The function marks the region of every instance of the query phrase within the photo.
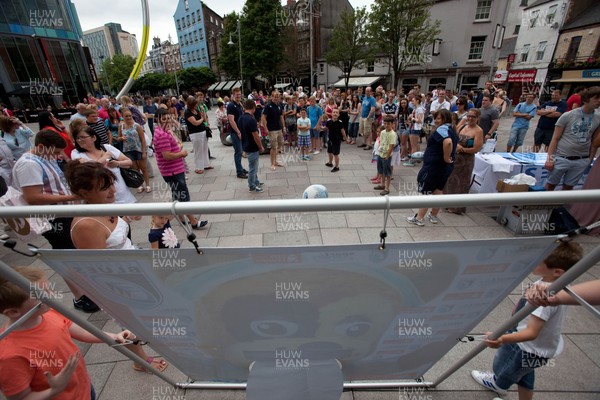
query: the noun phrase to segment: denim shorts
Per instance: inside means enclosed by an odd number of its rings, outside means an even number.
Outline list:
[[[559,156],[554,156],[554,167],[548,176],[547,183],[554,185],[560,184],[562,178],[563,185],[573,186],[572,187],[576,186],[590,164],[591,160],[587,157],[576,160],[569,160],[566,158]]]
[[[509,138],[507,145],[510,146],[522,146],[524,141],[524,139],[528,130],[528,128],[521,128],[511,127]]]
[[[547,364],[548,359],[521,350],[517,344],[503,344],[495,355],[493,363],[493,371],[496,377],[496,384],[502,389],[508,390],[512,384],[516,384],[533,392],[534,388],[535,376],[534,369]]]
[[[422,130],[418,130],[410,129],[408,133],[411,135],[416,135],[420,137],[422,133]]]
[[[320,138],[321,131],[320,131],[316,129],[311,128],[310,131],[310,137],[314,139],[316,139]]]
[[[142,152],[138,151],[126,151],[128,152],[124,152],[124,153],[127,157],[133,161],[138,161],[142,160]]]
[[[386,159],[380,158],[382,157],[377,157],[377,170],[378,174],[382,175],[385,177],[390,177],[392,174],[391,160],[391,156]]]

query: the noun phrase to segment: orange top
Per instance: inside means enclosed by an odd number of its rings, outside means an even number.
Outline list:
[[[0,342],[0,390],[6,396],[13,396],[31,387],[31,391],[38,392],[49,388],[44,372],[48,371],[55,375],[63,369],[67,362],[70,355],[81,352],[72,340],[69,329],[73,323],[53,309],[42,315],[42,322],[37,326],[31,329],[14,331]],[[91,400],[91,382],[81,353],[79,362],[66,389],[62,393],[52,398],[56,400]]]

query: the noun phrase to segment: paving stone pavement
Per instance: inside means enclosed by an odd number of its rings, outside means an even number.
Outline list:
[[[328,187],[330,197],[360,197],[379,196],[379,191],[374,190],[369,178],[375,175],[375,165],[370,162],[370,153],[354,146],[342,145],[340,172],[332,173],[325,165],[327,154],[323,152],[307,162],[299,160],[296,153],[285,153],[282,158],[286,166],[270,171],[268,156],[260,156],[259,179],[265,182],[265,193],[247,193],[247,181],[238,179],[234,172],[232,150],[212,139],[210,143],[214,169],[199,175],[192,173],[187,176],[193,201],[204,201],[300,198],[307,185],[320,183]],[[202,216],[211,221],[207,229],[196,232],[200,246],[213,247],[257,246],[326,245],[354,243],[378,243],[383,220],[383,212],[355,211],[295,213],[297,225],[291,229],[285,224],[286,214],[223,214]],[[564,399],[579,400],[600,399],[600,321],[583,308],[571,307],[564,325],[565,351],[556,361],[555,366],[538,369],[536,383],[536,398],[552,400]],[[78,344],[82,350],[99,400],[125,399],[130,400],[158,399],[161,393],[168,393],[166,384],[155,376],[133,371],[131,363],[119,353],[100,344]],[[441,213],[439,226],[414,227],[404,219],[412,210],[392,210],[387,226],[389,241],[410,242],[512,237],[513,235],[494,221],[496,207],[472,208],[463,216]],[[434,389],[420,394],[419,399],[438,400],[493,399],[494,393],[481,389],[470,377],[469,372],[472,368],[489,369],[495,351],[485,350]],[[520,285],[474,329],[475,334],[494,328],[508,318],[521,290]],[[63,280],[38,259],[24,258],[1,247],[0,259],[12,266],[31,264],[44,268],[50,278],[65,295],[63,301],[68,305],[72,299]],[[400,167],[395,167],[392,195],[415,195],[417,168]],[[341,400],[387,400],[409,398],[397,390],[354,390],[345,392]],[[424,375],[426,380],[433,381],[472,347],[471,343],[457,345]],[[163,202],[169,200],[168,191],[152,159],[156,175],[152,181],[153,193],[135,194],[139,202]],[[190,390],[185,391],[185,399],[245,399],[245,391]],[[147,249],[148,216],[132,225],[133,242]],[[92,315],[80,314],[99,327],[114,332],[118,327],[106,313],[99,312]],[[498,149],[504,149],[513,118],[502,118]],[[585,236],[577,238],[587,253],[600,243],[600,238]],[[577,280],[582,281],[600,278],[600,265],[596,265]],[[185,375],[171,366],[166,371],[166,375],[182,383],[186,380]],[[534,120],[526,138],[526,150],[531,148],[536,120]],[[503,398],[510,400],[519,398],[513,389]],[[172,224],[180,239],[185,237],[181,227]],[[48,247],[42,238],[31,242],[42,247]],[[214,108],[210,114],[215,127]],[[190,154],[188,160],[191,170],[193,161]],[[191,151],[190,142],[185,147]],[[188,242],[182,247],[192,247]],[[531,282],[532,276],[524,281]]]

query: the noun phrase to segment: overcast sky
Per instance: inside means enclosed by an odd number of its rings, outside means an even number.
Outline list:
[[[141,1],[136,0],[99,2],[87,0],[71,0],[75,5],[83,31],[99,27],[109,22],[120,23],[123,30],[135,34],[138,40],[138,45],[141,45],[142,22],[141,7]],[[173,15],[179,3],[175,0],[149,0],[150,22],[150,32],[149,47],[150,49],[153,37],[159,36],[162,41],[167,40],[170,33],[174,42],[178,41]],[[243,9],[244,0],[204,0],[206,5],[220,15],[223,16],[233,11],[239,12]],[[349,0],[354,7],[368,6],[372,0]],[[288,3],[284,0],[282,4]]]

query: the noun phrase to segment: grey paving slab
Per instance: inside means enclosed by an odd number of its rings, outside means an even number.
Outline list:
[[[210,390],[188,389],[185,393],[185,400],[243,400],[246,398],[244,390],[232,390],[228,391],[222,390]]]
[[[218,191],[211,191],[207,199],[208,201],[223,200],[231,200],[233,199],[232,192],[230,191],[225,190],[222,190]]]
[[[359,241],[359,237],[356,229],[345,229],[341,228],[335,229],[325,229],[321,228],[321,234],[323,242],[323,245],[349,244],[357,243]]]
[[[311,229],[306,231],[306,234],[308,238],[309,245],[314,246],[324,245],[323,244],[323,242],[320,229]]]
[[[325,214],[319,213],[318,217],[319,227],[324,228],[347,228],[348,226],[345,215],[341,213],[329,214]]]
[[[263,233],[272,232],[277,232],[276,223],[275,219],[269,218],[264,214],[261,218],[244,219],[244,223],[243,236],[247,235],[258,234],[262,235]]]
[[[263,236],[263,246],[274,246],[278,247],[285,246],[289,246],[308,245],[308,240],[306,232],[307,231],[302,230],[298,231],[293,231],[270,233],[265,233]]]
[[[104,389],[109,378],[113,371],[115,364],[111,362],[102,364],[95,364],[89,363],[86,359],[86,365],[90,378],[92,384],[96,393],[96,397],[97,399]]]
[[[597,336],[598,331],[593,334],[582,334],[580,333],[565,335],[576,346],[598,367],[600,367],[600,341]]]
[[[347,215],[346,218],[349,228],[377,227],[382,228],[384,223],[383,217],[384,213],[382,210],[381,212],[371,213],[363,213]],[[390,217],[387,224],[388,227],[394,227],[395,224]]]
[[[504,228],[491,226],[492,227],[472,226],[457,226],[455,225],[458,232],[466,239],[475,239],[510,238],[514,236]]]
[[[218,247],[261,247],[263,243],[263,239],[262,234],[250,234],[248,235],[244,234],[243,236],[232,236],[220,237],[218,243]]]
[[[427,220],[426,226],[422,227],[417,227],[413,225],[407,229],[409,233],[413,238],[415,242],[434,241],[439,241],[460,240],[462,237],[456,228],[452,227],[436,226],[430,226]]]
[[[239,236],[243,234],[243,229],[244,225],[243,221],[230,221],[228,222],[219,222],[211,223],[208,233],[207,237],[212,238],[216,237],[229,236]]]

